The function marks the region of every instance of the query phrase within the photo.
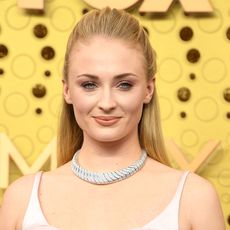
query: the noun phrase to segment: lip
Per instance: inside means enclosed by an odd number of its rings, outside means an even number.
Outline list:
[[[118,122],[120,118],[121,117],[111,116],[95,116],[93,117],[97,123],[103,126],[110,126]]]

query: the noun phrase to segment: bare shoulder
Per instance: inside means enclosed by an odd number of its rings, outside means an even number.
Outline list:
[[[153,175],[153,176],[156,175],[158,177],[166,177],[168,181],[169,178],[173,180],[173,182],[177,181],[179,177],[180,177],[183,172],[183,171],[173,168],[157,161],[149,157],[148,156],[148,160],[146,164],[145,171]]]
[[[0,229],[17,229],[18,221],[23,218],[24,212],[26,209],[29,199],[33,184],[34,178],[34,174],[30,174],[32,175],[27,175],[20,178],[13,182],[6,190],[4,194],[2,204],[0,210]]]
[[[214,186],[208,180],[197,174],[192,172],[190,172],[188,177],[187,180],[187,185],[186,185],[190,192],[194,194],[192,195],[197,195],[208,192],[211,192],[210,196],[211,195],[216,195],[216,191]]]
[[[225,228],[224,219],[222,210],[219,198],[215,188],[209,181],[202,177],[194,173],[190,172],[190,174],[188,175],[184,189],[184,195],[187,200],[187,207],[189,211],[189,218],[193,229],[198,229],[196,230],[203,229],[215,229],[224,230]]]
[[[59,183],[61,179],[67,180],[65,179],[72,175],[71,167],[70,166],[70,162],[67,163],[65,163],[65,164],[54,169],[49,171],[43,172],[42,179],[41,183],[43,184],[47,182],[46,186],[52,187],[52,185],[53,184]],[[48,183],[53,183],[51,184]]]
[[[192,202],[194,205],[194,207],[197,202],[200,206],[200,204],[204,203],[204,204],[208,202],[210,204],[217,205],[218,201],[219,203],[219,198],[215,188],[213,184],[206,179],[200,176],[195,173],[190,172],[188,177],[187,178],[186,185],[185,190],[186,188],[186,193],[188,193],[188,195],[193,197],[195,202],[196,203]]]
[[[223,214],[219,198],[215,188],[211,182],[193,172],[188,173],[184,185],[183,190],[180,208],[181,211],[186,220],[192,228],[192,229],[197,230],[209,229],[210,230],[226,230],[225,226]],[[173,189],[180,179],[184,172],[167,166],[155,161],[150,159],[147,169],[153,175],[156,177],[156,181],[159,177],[159,183],[166,182],[168,186],[168,191]]]

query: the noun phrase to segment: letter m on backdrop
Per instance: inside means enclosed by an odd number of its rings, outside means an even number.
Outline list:
[[[9,172],[10,160],[14,161],[17,166],[24,176],[25,175],[31,173],[33,173],[39,171],[44,164],[45,164],[49,157],[50,157],[51,161],[51,165],[50,168],[53,169],[57,167],[56,152],[56,138],[53,139],[46,147],[43,151],[37,158],[35,162],[30,167],[20,153],[18,151],[11,141],[4,133],[0,133],[0,188],[4,189],[8,187],[9,181]]]

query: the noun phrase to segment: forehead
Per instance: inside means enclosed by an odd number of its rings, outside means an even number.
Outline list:
[[[104,70],[118,70],[120,67],[120,71],[124,71],[125,69],[131,71],[144,71],[144,59],[143,55],[139,46],[119,39],[100,36],[95,36],[91,38],[83,41],[81,40],[74,44],[71,50],[69,58],[69,65],[70,69],[74,69],[75,71],[85,69],[89,69],[100,70],[100,68]]]
[[[90,46],[91,48],[94,47],[102,48],[101,44],[102,45],[107,47],[110,46],[114,46],[119,47],[125,49],[135,50],[141,54],[142,54],[140,45],[131,41],[127,41],[127,40],[121,38],[109,37],[105,35],[94,35],[94,36],[84,39],[80,39],[73,43],[72,51],[81,49],[86,48]]]

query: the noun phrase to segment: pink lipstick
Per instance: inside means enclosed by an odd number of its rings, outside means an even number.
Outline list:
[[[94,118],[97,123],[103,126],[110,126],[118,122],[120,118],[121,117],[109,116],[95,116]]]

